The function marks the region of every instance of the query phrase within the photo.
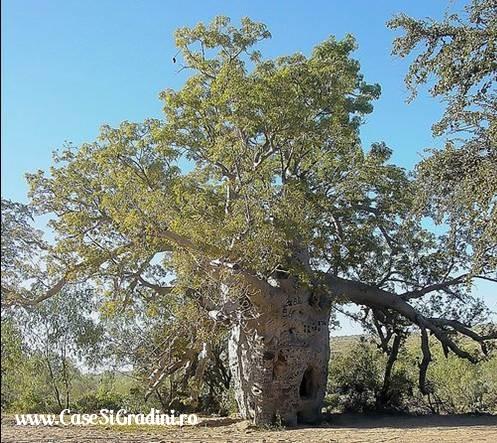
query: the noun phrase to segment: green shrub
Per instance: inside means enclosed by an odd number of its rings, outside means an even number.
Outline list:
[[[96,412],[102,409],[107,409],[116,411],[123,408],[125,403],[123,396],[117,393],[109,392],[104,395],[100,394],[92,393],[86,395],[77,400],[74,407],[78,412],[85,413],[89,413]]]
[[[416,336],[412,336],[407,342],[394,366],[387,392],[382,397],[382,390],[386,361],[386,356],[382,354],[375,344],[363,339],[351,341],[330,359],[328,393],[325,400],[329,410],[362,412],[391,410],[418,413],[434,412],[439,413],[497,413],[497,354],[485,361],[475,364],[451,354],[446,359],[439,344],[432,343],[433,361],[429,367],[427,379],[431,390],[430,396],[421,394],[417,385],[419,373],[418,365],[421,357]]]
[[[405,409],[406,398],[412,394],[412,384],[405,370],[401,369],[394,370],[387,390],[383,393],[383,383],[386,361],[385,356],[379,351],[375,345],[365,340],[360,340],[345,352],[332,356],[329,369],[328,395],[326,400],[330,409],[335,409],[347,411],[362,412],[384,410],[400,410]]]
[[[219,405],[218,413],[222,416],[228,416],[234,414],[238,412],[238,408],[235,397],[234,391],[232,388],[225,390],[221,393],[220,398],[218,401]]]
[[[495,356],[487,361],[477,364],[473,364],[466,360],[461,359],[453,355],[446,358],[437,353],[435,361],[430,369],[429,376],[433,386],[434,392],[439,400],[441,412],[452,413],[470,413],[497,412],[497,357]]]

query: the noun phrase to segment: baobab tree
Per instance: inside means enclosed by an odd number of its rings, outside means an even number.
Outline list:
[[[329,352],[329,318],[332,305],[350,302],[363,306],[383,331],[397,321],[419,330],[423,357],[420,367],[420,386],[425,386],[430,354],[429,333],[442,343],[444,350],[474,362],[488,351],[487,342],[496,337],[479,302],[471,297],[470,284],[475,277],[490,278],[493,248],[478,249],[478,267],[472,266],[476,252],[468,249],[471,237],[426,229],[417,201],[420,184],[402,168],[389,163],[391,150],[381,141],[364,150],[358,133],[363,116],[372,111],[372,101],[380,95],[380,86],[364,82],[358,62],[351,57],[356,42],[350,35],[339,41],[331,37],[315,47],[309,57],[298,53],[268,61],[253,46],[270,35],[265,25],[244,18],[238,29],[225,17],[217,17],[211,24],[179,29],[175,37],[180,54],[176,65],[192,73],[179,91],[163,91],[164,120],[149,119],[140,124],[124,122],[117,128],[103,127],[98,141],[58,152],[49,175],[41,171],[29,175],[31,204],[41,214],[52,214],[51,226],[57,238],[54,246],[47,247],[46,280],[33,291],[15,284],[15,272],[2,287],[5,303],[37,303],[59,291],[61,287],[82,280],[91,281],[119,304],[130,303],[139,292],[160,298],[179,297],[186,302],[194,300],[212,320],[230,327],[229,362],[240,413],[260,425],[279,418],[287,424],[318,419],[326,387]],[[458,336],[474,340],[480,348],[467,348]],[[203,336],[203,350],[208,349],[208,340]]]

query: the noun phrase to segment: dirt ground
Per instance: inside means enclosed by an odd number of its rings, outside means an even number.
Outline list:
[[[400,416],[364,416],[339,415],[331,417],[330,422],[314,427],[301,427],[289,429],[254,429],[246,422],[232,418],[203,419],[197,426],[171,427],[145,427],[135,428],[115,427],[111,428],[70,426],[66,427],[17,427],[11,417],[2,417],[1,442],[22,443],[111,443],[118,442],[122,443],[217,442],[250,443],[261,442],[302,442],[306,443],[337,442],[341,443],[378,442],[426,443],[445,442],[497,442],[497,416],[424,416],[420,417]]]

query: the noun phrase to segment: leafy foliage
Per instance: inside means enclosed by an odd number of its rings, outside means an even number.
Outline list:
[[[402,29],[405,33],[395,40],[393,53],[404,57],[413,53],[417,54],[406,77],[406,83],[414,98],[418,86],[427,83],[431,84],[430,93],[434,96],[442,98],[447,107],[441,120],[432,127],[435,135],[448,134],[448,139],[443,150],[433,152],[417,166],[421,210],[439,223],[445,222],[451,227],[447,240],[450,247],[461,249],[470,247],[472,251],[470,259],[472,271],[476,274],[486,270],[495,270],[496,265],[497,225],[496,199],[497,153],[497,5],[494,0],[473,0],[467,4],[462,13],[448,14],[443,21],[419,20],[402,14],[389,21],[389,27]]]
[[[441,347],[433,343],[434,361],[430,368],[428,376],[431,391],[428,396],[423,395],[416,387],[418,364],[422,357],[416,343],[416,338],[411,335],[395,364],[386,396],[382,395],[387,361],[387,357],[376,345],[372,337],[336,338],[332,343],[327,401],[329,410],[364,412],[384,412],[437,413],[495,413],[497,409],[497,396],[496,373],[497,356],[494,354],[487,360],[475,365],[454,356],[445,359]]]

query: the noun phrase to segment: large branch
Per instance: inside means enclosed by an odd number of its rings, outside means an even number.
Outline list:
[[[165,295],[170,294],[174,288],[175,287],[170,285],[166,286],[147,281],[141,275],[137,275],[137,282],[138,282],[143,286],[153,290],[154,291],[159,295]]]
[[[194,255],[200,255],[202,258],[201,262],[213,273],[218,274],[220,270],[224,270],[229,274],[242,280],[251,290],[249,297],[253,303],[262,307],[267,307],[268,303],[272,306],[276,305],[278,301],[283,301],[284,295],[280,289],[271,285],[265,280],[259,277],[253,272],[243,268],[237,263],[230,262],[221,258],[209,259],[205,256],[205,252],[201,246],[196,244],[188,238],[168,230],[164,230],[155,234],[157,236],[164,239],[180,248],[188,251]],[[220,257],[223,251],[217,251]]]
[[[113,250],[101,255],[98,259],[84,260],[72,266],[67,266],[62,275],[57,281],[44,292],[40,294],[35,294],[31,291],[26,289],[15,289],[2,284],[1,289],[2,293],[5,297],[2,301],[3,306],[12,306],[16,305],[25,306],[34,306],[60,293],[67,285],[73,281],[75,276],[83,269],[90,267],[99,267],[108,260],[114,258],[127,250],[133,243],[128,243],[118,247]],[[25,293],[30,294],[28,298]]]
[[[27,297],[20,292],[10,288],[8,288],[2,284],[1,288],[2,294],[4,294],[6,298],[1,302],[6,307],[15,305],[32,306],[36,305],[42,302],[47,299],[52,297],[58,294],[66,284],[68,281],[66,274],[64,277],[60,278],[56,283],[43,293],[35,297],[31,298]]]
[[[421,288],[405,292],[399,295],[405,300],[418,299],[429,293],[442,290],[442,291],[449,292],[449,287],[459,285],[465,283],[468,279],[473,278],[477,278],[486,280],[494,282],[497,282],[497,280],[493,278],[483,275],[472,275],[469,273],[465,273],[453,278],[448,279],[441,282],[436,283],[425,286]]]
[[[171,247],[184,249],[194,255],[202,257],[202,261],[213,273],[218,274],[221,269],[227,270],[232,275],[242,279],[250,289],[250,299],[255,305],[267,306],[268,302],[272,304],[283,297],[277,297],[279,289],[272,286],[267,282],[248,270],[240,268],[237,264],[233,264],[221,259],[207,259],[205,249],[188,238],[169,230],[153,232],[154,237],[166,240],[169,245],[161,250],[171,250]],[[32,306],[56,295],[69,283],[74,280],[74,275],[89,267],[93,268],[101,266],[105,262],[114,258],[134,246],[134,242],[129,242],[124,245],[118,247],[111,251],[105,251],[98,259],[84,260],[74,266],[67,266],[61,278],[51,287],[41,294],[35,294],[25,290],[17,290],[2,284],[2,293],[5,297],[2,302],[4,306],[20,305],[27,306]],[[136,273],[132,275],[136,283],[154,290],[159,294],[165,295],[172,289],[146,281],[142,276]],[[218,250],[218,256],[222,256],[222,252]],[[24,295],[27,291],[29,296]]]
[[[475,363],[478,359],[474,355],[461,348],[450,336],[455,333],[461,334],[481,344],[483,352],[486,352],[485,341],[497,339],[497,333],[492,333],[484,336],[477,333],[468,326],[463,324],[459,321],[441,318],[430,318],[425,316],[401,296],[385,290],[359,282],[341,278],[325,273],[324,279],[329,295],[338,300],[350,301],[354,303],[382,310],[391,310],[395,311],[410,321],[413,325],[417,325],[422,330],[430,330],[441,343],[446,353],[450,350],[460,357]]]
[[[449,287],[460,284],[465,281],[469,274],[464,274],[457,277],[444,281],[426,286],[420,289],[410,291],[400,294],[401,297],[406,300],[419,298],[431,292],[445,289]]]

